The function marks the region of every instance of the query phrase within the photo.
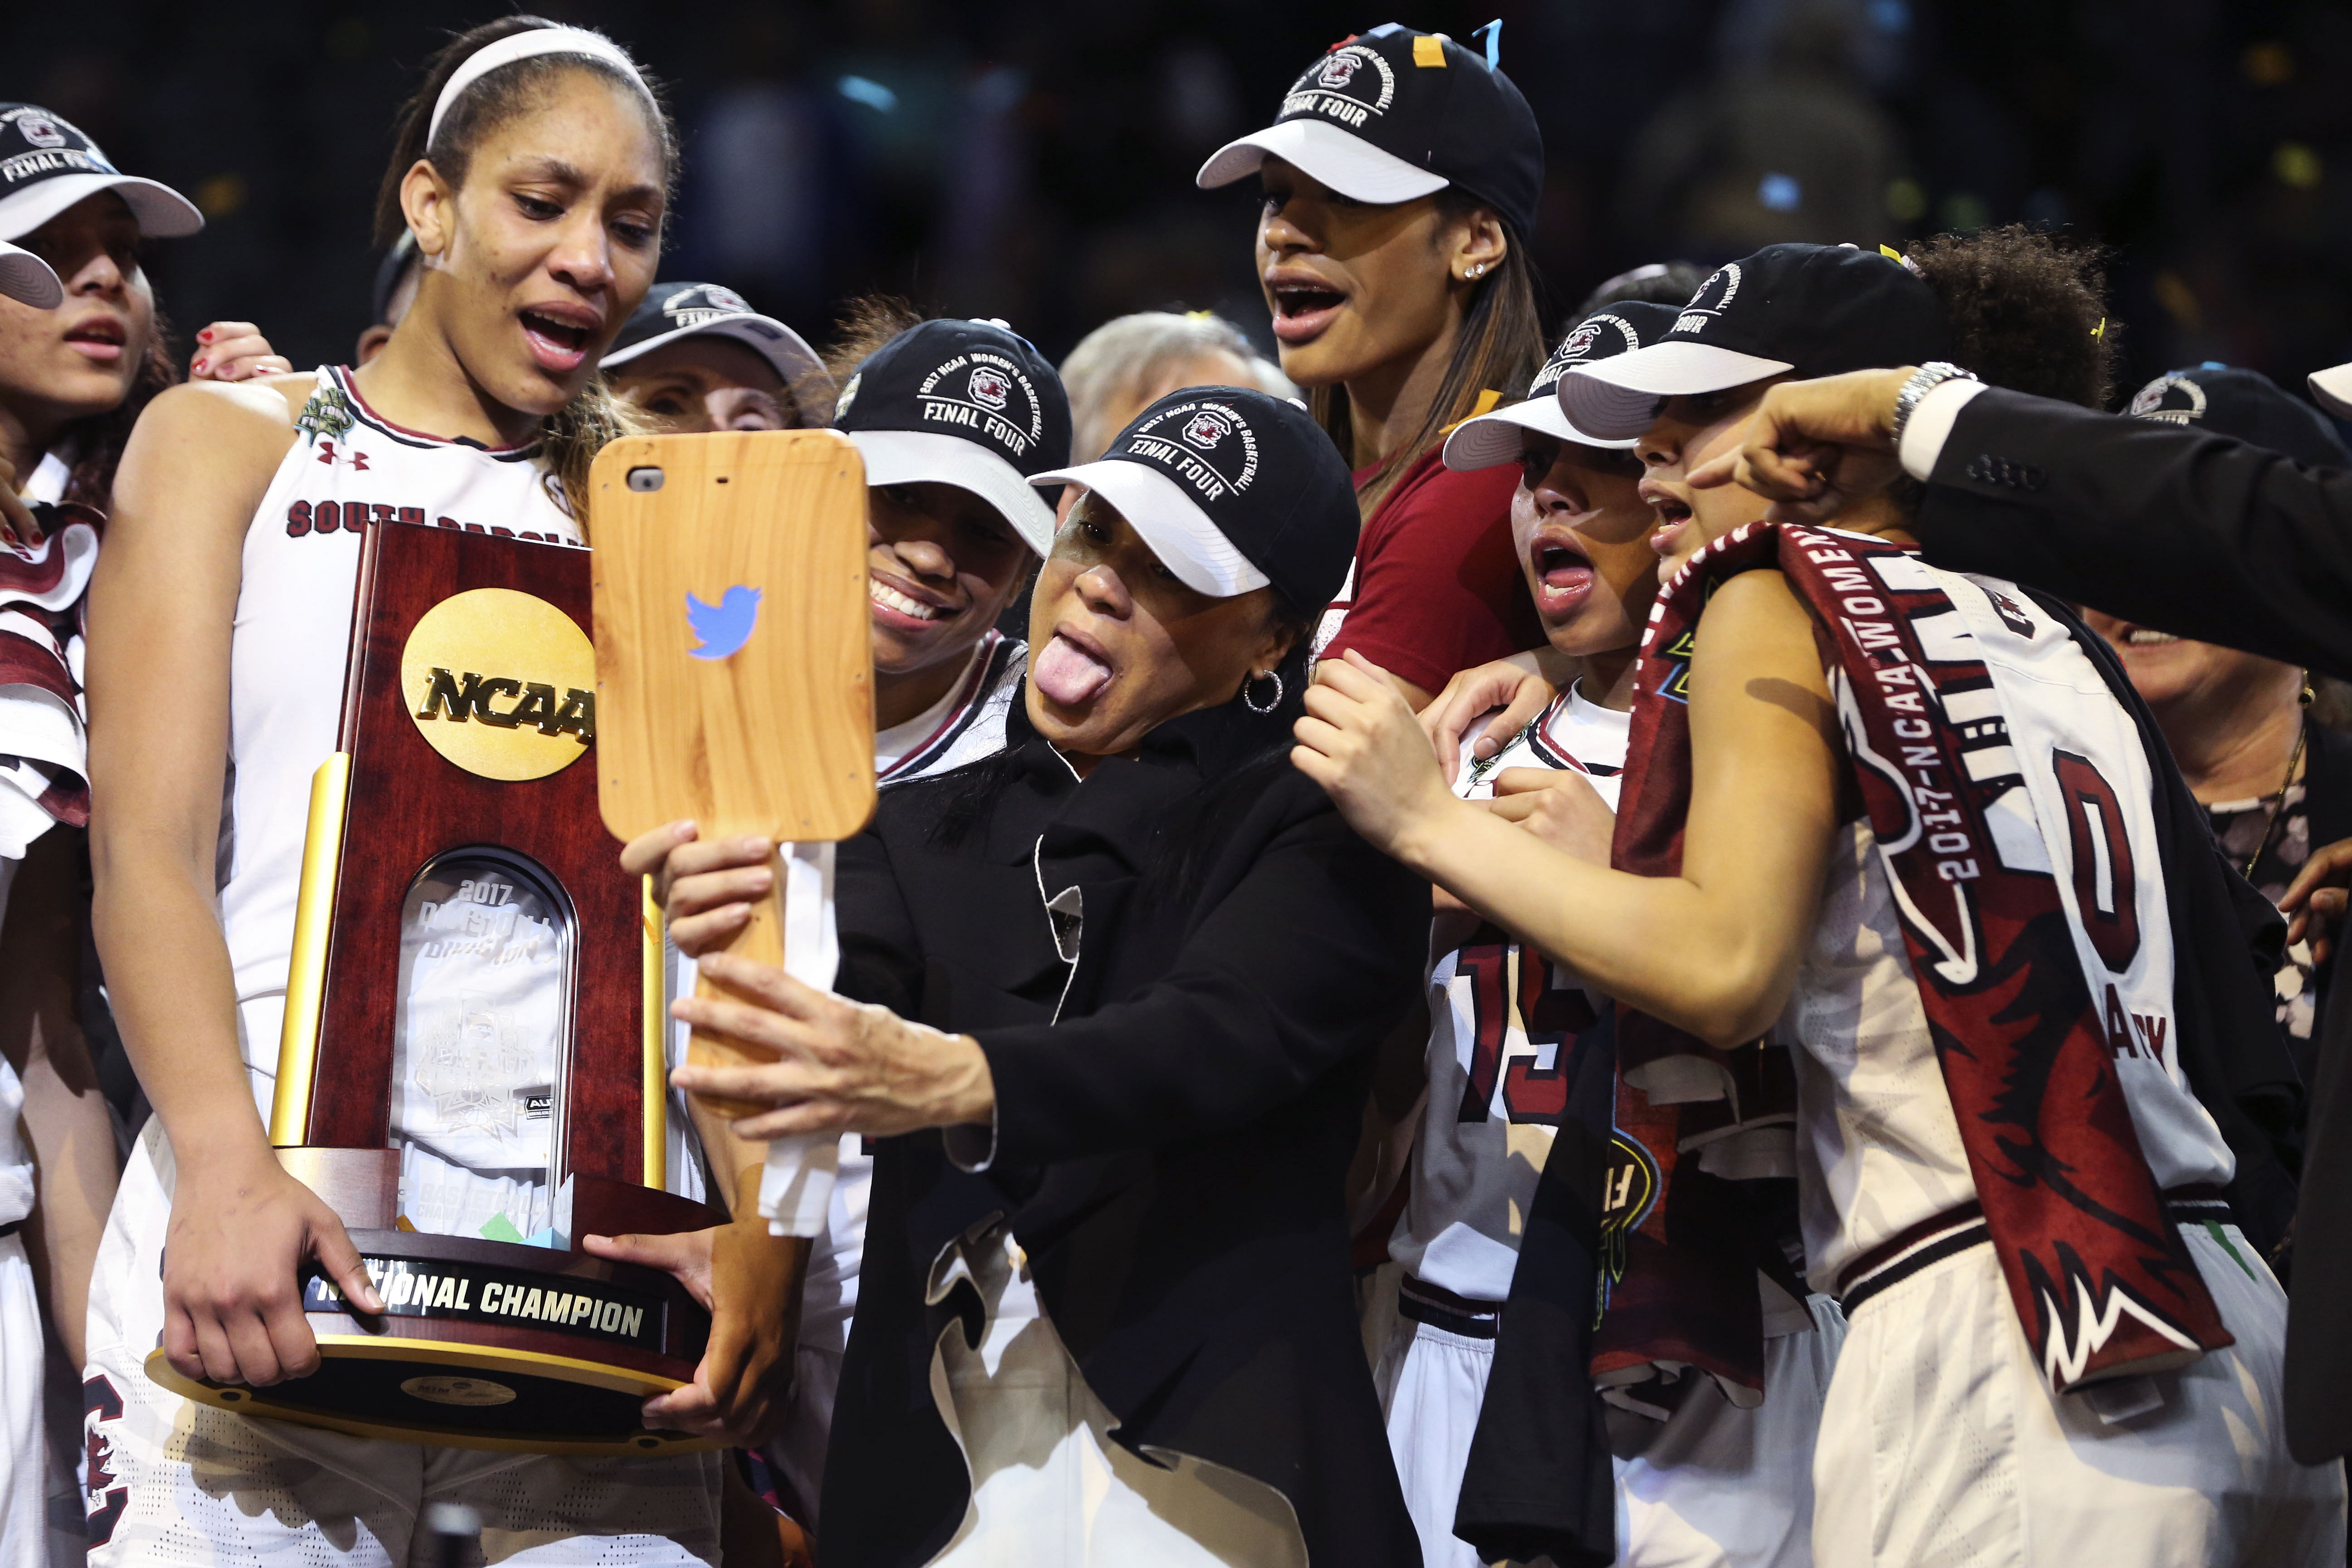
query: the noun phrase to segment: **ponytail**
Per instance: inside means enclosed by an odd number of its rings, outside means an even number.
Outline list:
[[[589,474],[597,455],[612,439],[653,435],[658,427],[628,401],[615,395],[599,372],[573,399],[542,422],[540,437],[541,452],[548,468],[550,494],[581,526],[584,538],[588,531]]]

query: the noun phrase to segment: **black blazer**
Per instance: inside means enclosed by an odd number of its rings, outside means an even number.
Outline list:
[[[836,877],[844,993],[979,1039],[998,1098],[993,1155],[982,1174],[959,1168],[937,1131],[878,1140],[858,1308],[839,1388],[824,1488],[824,1558],[859,1568],[925,1563],[950,1541],[968,1506],[969,1472],[935,1405],[929,1372],[941,1333],[979,1331],[979,1301],[968,1282],[927,1306],[933,1268],[959,1236],[1002,1215],[1024,1247],[1051,1320],[1132,1450],[1189,1453],[1262,1479],[1287,1496],[1316,1563],[1419,1564],[1357,1325],[1342,1194],[1378,1043],[1417,997],[1427,952],[1428,885],[1364,844],[1286,757],[1288,715],[1263,719],[1232,704],[1162,725],[1134,761],[1106,760],[1080,784],[1013,704],[1005,754],[885,792],[872,827],[841,849]],[[1076,888],[1081,908],[1075,964],[1063,963],[1046,900]]]
[[[1997,388],[1975,396],[1958,412],[1913,525],[1929,560],[1950,568],[1999,574],[2166,630],[2352,678],[2352,471],[2310,469],[2247,444],[2161,423],[2100,414]],[[2290,1450],[2301,1463],[2324,1463],[2352,1447],[2352,986],[2329,985],[2319,1026],[2296,1217],[2284,1407]]]
[[[2352,837],[2352,736],[2315,724],[2310,726],[2305,771],[2305,797],[2312,849]],[[2297,1053],[2297,1065],[2306,1083],[2316,1081],[2316,1057],[2331,998],[2344,969],[2344,953],[2352,947],[2339,931],[2326,962],[2316,969],[2312,979],[2315,989],[2314,1036],[2309,1042],[2290,1045]]]
[[[2248,444],[2161,422],[2111,416],[1995,388],[1973,397],[1960,411],[1936,466],[1914,531],[1937,565],[2000,575],[2174,633],[2352,678],[2352,470],[2314,470]]]

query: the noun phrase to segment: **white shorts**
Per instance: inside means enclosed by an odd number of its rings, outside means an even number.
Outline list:
[[[999,1226],[961,1245],[960,1263],[980,1292],[987,1321],[982,1343],[973,1350],[954,1324],[943,1331],[933,1360],[932,1390],[943,1419],[963,1452],[973,1481],[964,1521],[931,1568],[1306,1568],[1307,1552],[1287,1499],[1266,1483],[1192,1457],[1159,1451],[1160,1466],[1139,1458],[1109,1436],[1117,1421],[1094,1394],[1044,1311],[1025,1271],[1025,1258],[1011,1235]]]
[[[44,1329],[33,1276],[19,1234],[0,1237],[0,1568],[47,1568],[48,1549],[45,1503],[47,1456],[44,1436]]]
[[[99,1255],[92,1290],[85,1402],[89,1460],[86,1486],[93,1565],[251,1564],[402,1568],[428,1562],[433,1544],[417,1531],[421,1511],[431,1502],[464,1503],[483,1516],[483,1551],[490,1562],[558,1565],[715,1564],[719,1559],[719,1455],[584,1458],[496,1453],[368,1439],[231,1414],[184,1399],[148,1380],[143,1370],[163,1322],[160,1269],[174,1172],[159,1121],[151,1121],[130,1159]]]
[[[2036,1367],[1991,1246],[1979,1246],[1933,1265],[1878,1293],[1858,1310],[1832,1383],[1815,1459],[1814,1557],[1825,1568],[2036,1568],[2117,1563],[2138,1568],[2315,1568],[2346,1563],[2345,1490],[2341,1462],[2305,1468],[2288,1457],[2280,1413],[2285,1297],[2260,1258],[2233,1227],[2183,1225],[2182,1231],[2235,1344],[2150,1380],[2161,1406],[2108,1425],[2077,1395],[2053,1395]]]
[[[1753,1411],[1732,1406],[1711,1380],[1702,1380],[1637,1459],[1615,1461],[1619,1563],[1629,1568],[1805,1568],[1810,1562],[1811,1446],[1844,1326],[1832,1302],[1811,1299],[1815,1331],[1778,1336],[1766,1341],[1766,1401]],[[1478,1553],[1452,1532],[1469,1448],[1493,1363],[1495,1343],[1399,1316],[1375,1375],[1384,1405],[1391,1447],[1428,1568],[1482,1568]]]

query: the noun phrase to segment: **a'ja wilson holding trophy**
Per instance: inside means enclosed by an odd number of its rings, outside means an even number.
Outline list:
[[[118,1019],[156,1111],[133,1152],[100,1257],[88,1380],[94,1563],[152,1561],[189,1531],[225,1552],[340,1551],[356,1527],[404,1561],[428,1503],[465,1502],[551,1561],[709,1562],[718,1554],[719,1455],[709,1450],[764,1421],[801,1242],[665,1191],[659,954],[638,880],[622,874],[594,798],[612,715],[591,649],[592,458],[628,425],[593,378],[599,354],[652,284],[677,153],[659,96],[625,52],[601,36],[515,16],[466,33],[434,58],[403,123],[377,214],[380,229],[414,233],[422,260],[416,300],[368,365],[163,394],[132,438],[90,607],[98,935]],[[846,498],[837,584],[851,609],[828,670],[862,650],[862,494],[851,447],[807,435]],[[590,1236],[699,1237],[695,1291],[661,1271],[593,1256]],[[864,669],[835,698],[860,774],[835,792],[828,832],[854,831],[871,789]],[[691,584],[712,605],[748,585],[769,607],[730,669],[779,653],[794,585],[748,579],[750,561],[730,580]],[[702,643],[681,592],[666,629],[679,661]],[[629,505],[671,507],[694,489],[627,490]],[[760,465],[746,459],[709,489],[748,492]]]

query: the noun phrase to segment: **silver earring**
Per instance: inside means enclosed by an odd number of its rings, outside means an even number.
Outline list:
[[[1474,279],[1482,276],[1486,269],[1486,264],[1479,263],[1471,265],[1467,269],[1467,277]]]
[[[1283,680],[1278,671],[1269,670],[1254,674],[1245,679],[1241,695],[1245,705],[1253,711],[1263,715],[1274,712],[1281,704],[1285,691]],[[1255,699],[1252,689],[1259,679],[1271,679],[1274,685],[1273,696],[1262,705]]]

